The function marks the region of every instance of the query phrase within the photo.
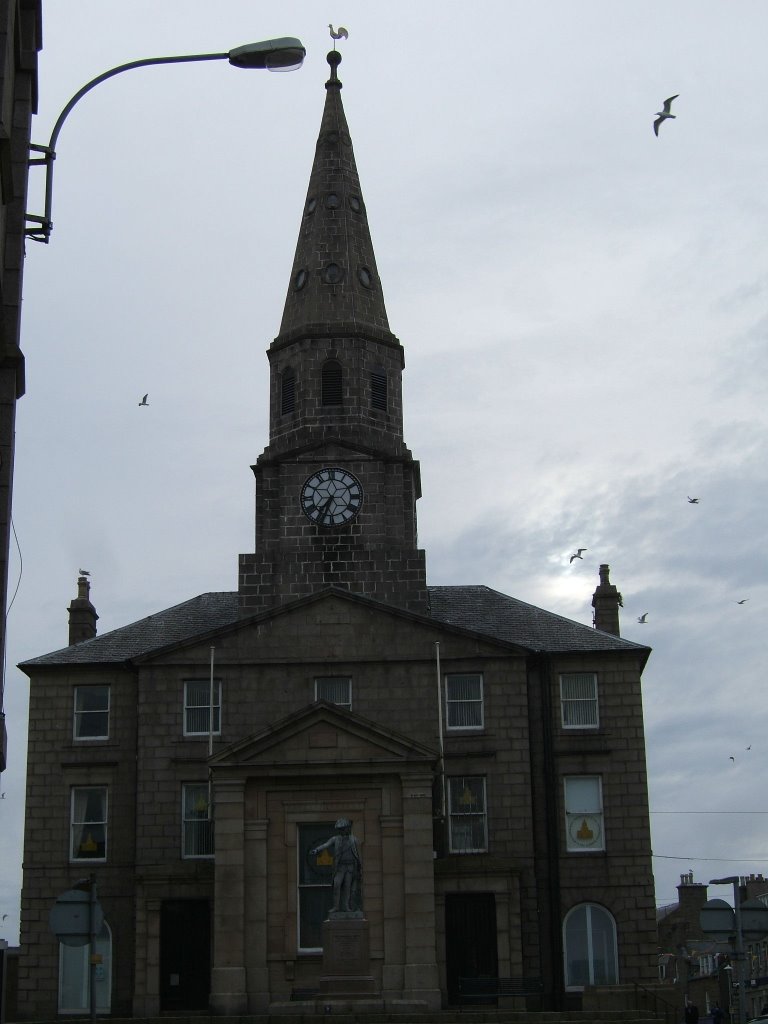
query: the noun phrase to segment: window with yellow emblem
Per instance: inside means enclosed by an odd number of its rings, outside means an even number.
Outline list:
[[[485,852],[488,846],[485,777],[460,777],[448,778],[449,832],[449,852],[463,854]]]

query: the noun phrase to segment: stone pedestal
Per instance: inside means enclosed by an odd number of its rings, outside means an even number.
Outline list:
[[[375,990],[375,983],[371,972],[369,946],[369,923],[360,912],[332,914],[323,924],[323,973],[320,980],[321,991],[324,996],[349,997],[371,995]]]

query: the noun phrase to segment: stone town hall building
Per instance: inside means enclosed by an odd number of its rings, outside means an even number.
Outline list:
[[[324,977],[322,922],[331,903],[331,856],[309,852],[331,835],[337,818],[351,818],[364,865],[362,906],[369,931],[369,976],[363,1006],[416,1011],[455,1003],[459,977],[541,978],[544,1006],[566,1006],[585,986],[651,981],[655,976],[655,929],[640,678],[649,650],[619,637],[619,595],[603,565],[594,599],[595,629],[481,586],[428,586],[416,525],[420,470],[403,438],[401,383],[403,348],[389,328],[333,53],[325,105],[280,331],[270,347],[270,441],[257,461],[255,550],[239,557],[238,591],[206,593],[99,637],[85,577],[70,607],[70,646],[24,663],[32,685],[18,1016],[37,1018],[87,1009],[87,947],[60,946],[47,924],[53,899],[79,879],[94,874],[105,919],[97,939],[96,1008],[120,1016],[209,1008],[220,1015],[347,1006]]]

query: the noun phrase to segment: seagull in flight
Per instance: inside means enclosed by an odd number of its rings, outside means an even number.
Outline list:
[[[746,599],[742,599],[735,602],[739,605],[742,605],[748,601],[749,600],[747,597]]]
[[[334,30],[332,24],[329,24],[329,28],[331,37],[335,40],[342,39],[340,38],[348,39],[349,34],[346,28],[342,26],[339,26],[338,30]]]
[[[573,562],[573,560],[578,558],[583,560],[582,552],[589,550],[585,548],[578,548],[576,552],[571,555],[569,560],[569,564]]]
[[[734,756],[730,756],[730,760],[735,763],[735,758]]]
[[[679,94],[667,98],[664,102],[662,111],[657,112],[657,118],[654,122],[654,133],[658,138],[659,128],[663,121],[670,118],[674,119],[676,115],[670,113],[671,105],[674,99],[678,98]]]
[[[699,498],[697,497],[693,497],[687,496],[687,499],[688,503],[694,504],[698,504],[699,502]]]
[[[647,618],[648,612],[646,612],[639,616],[637,620],[639,624],[646,624],[646,620]]]
[[[139,406],[148,406],[148,393],[145,393],[141,401],[139,402]]]

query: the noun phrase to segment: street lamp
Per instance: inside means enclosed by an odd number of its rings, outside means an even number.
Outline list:
[[[745,1024],[746,1016],[745,965],[744,946],[741,913],[740,886],[740,879],[737,875],[724,878],[710,880],[709,885],[719,885],[732,884],[734,895],[733,921],[735,938],[734,943],[736,966],[738,1006],[738,1019],[737,1024]]]
[[[53,163],[56,158],[56,145],[61,128],[72,109],[83,96],[100,83],[118,74],[132,69],[151,65],[221,60],[227,59],[232,66],[247,69],[264,69],[272,71],[289,71],[297,69],[302,65],[306,51],[300,40],[291,36],[246,44],[223,53],[201,54],[148,58],[132,61],[113,68],[99,75],[84,85],[69,101],[61,112],[54,126],[47,146],[31,144],[29,149],[44,156],[30,159],[30,166],[44,165],[46,169],[45,196],[45,208],[43,216],[26,214],[26,219],[30,226],[25,228],[25,235],[33,240],[48,244],[53,226],[51,218],[52,200]]]

